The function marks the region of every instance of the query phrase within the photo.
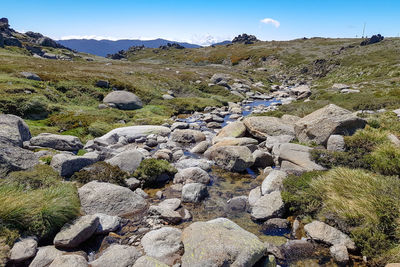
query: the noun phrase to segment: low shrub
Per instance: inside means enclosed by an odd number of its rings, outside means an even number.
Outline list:
[[[71,180],[76,181],[82,184],[85,184],[91,181],[98,180],[96,181],[111,183],[123,186],[127,186],[126,181],[124,181],[128,178],[128,174],[120,169],[118,166],[114,166],[105,162],[98,162],[94,164],[85,168],[74,174],[71,178]]]
[[[173,176],[177,171],[170,163],[165,160],[153,159],[144,159],[141,163],[137,170],[135,171],[134,176],[143,181],[145,187],[155,187],[159,185],[161,181],[169,180],[167,179],[163,179],[164,177],[169,178],[173,177]]]
[[[389,143],[385,143],[378,146],[371,154],[366,157],[368,161],[373,170],[382,174],[387,175],[395,175],[400,176],[400,149],[394,145]]]

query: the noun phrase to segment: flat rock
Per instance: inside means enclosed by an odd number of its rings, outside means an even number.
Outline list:
[[[293,124],[278,118],[274,117],[260,116],[255,117],[249,117],[244,119],[244,123],[249,133],[256,138],[265,140],[269,136],[273,136],[286,135],[295,136],[294,126]]]
[[[177,224],[182,221],[182,217],[179,212],[176,211],[162,206],[150,206],[149,209],[149,214],[158,216],[160,218],[172,224]]]
[[[32,146],[36,146],[50,148],[57,150],[64,151],[77,151],[83,148],[83,144],[80,141],[78,137],[67,135],[61,135],[46,133],[42,133],[37,136],[30,139],[30,145]]]
[[[5,177],[9,172],[16,171],[26,170],[31,168],[38,164],[39,160],[37,156],[32,152],[28,150],[23,149],[17,146],[9,145],[0,143],[0,176]]]
[[[198,167],[191,167],[189,168],[183,169],[176,173],[173,182],[176,183],[184,183],[182,184],[191,183],[201,183],[207,185],[210,181],[210,177],[208,173],[202,169]]]
[[[182,258],[182,267],[198,267],[211,266],[220,267],[227,266],[227,262],[231,266],[253,266],[257,261],[263,257],[266,248],[262,242],[253,234],[243,229],[233,222],[225,218],[219,218],[206,222],[197,222],[193,223],[188,227],[183,230],[182,237],[182,241],[184,245],[185,252]]]
[[[210,142],[208,141],[204,141],[200,142],[193,147],[190,151],[192,153],[200,153],[200,154],[205,152],[209,147],[210,146]]]
[[[74,254],[69,254],[67,255],[63,255],[59,256],[56,258],[54,260],[49,266],[50,267],[72,267],[70,266],[79,267],[88,267],[88,264],[86,260],[83,256]]]
[[[42,247],[39,247],[39,248],[35,257],[31,263],[30,263],[29,267],[41,267],[48,266],[53,262],[55,258],[60,257],[63,253],[63,251],[59,250],[53,246],[46,246]]]
[[[178,129],[174,131],[173,131],[171,135],[171,140],[175,142],[182,143],[195,143],[203,141],[206,139],[206,136],[200,131],[189,129],[184,129],[182,130]]]
[[[176,210],[180,207],[181,203],[181,200],[177,198],[172,198],[170,199],[166,199],[157,205],[160,207],[172,210]]]
[[[206,171],[208,171],[211,169],[212,163],[212,162],[205,159],[186,158],[184,159],[180,159],[175,165],[176,168],[179,169],[184,169],[194,167],[198,167]]]
[[[133,174],[140,164],[144,158],[144,156],[140,151],[133,149],[132,149],[122,152],[107,160],[105,161],[113,166],[117,166],[123,171]]]
[[[59,248],[74,248],[78,246],[83,242],[90,238],[96,231],[99,224],[99,219],[97,216],[88,215],[80,217],[70,224],[66,224],[54,238],[54,245]]]
[[[289,143],[280,144],[278,153],[279,161],[288,161],[298,166],[302,169],[306,171],[320,170],[324,170],[324,168],[311,160],[310,156],[310,152],[312,148],[305,146],[297,144]]]
[[[180,257],[181,251],[183,247],[182,245],[181,238],[182,232],[178,229],[170,227],[164,227],[159,229],[151,231],[145,234],[142,239],[141,243],[146,254],[147,255],[163,262],[169,265],[173,265]]]
[[[29,72],[20,72],[20,75],[25,78],[30,80],[41,81],[41,79],[37,74]]]
[[[276,191],[270,193],[265,195],[258,199],[252,208],[251,216],[253,220],[267,220],[271,218],[274,218],[279,217],[283,215],[284,208],[284,204],[282,200],[281,193],[282,192]]]
[[[262,194],[261,193],[261,188],[262,187],[258,186],[257,187],[251,190],[248,197],[248,201],[250,206],[254,206],[258,199],[261,198]]]
[[[224,169],[230,171],[237,172],[241,172],[252,166],[254,163],[254,159],[252,153],[250,149],[244,146],[222,146],[214,149],[210,151],[207,155],[208,158],[215,161],[215,164]]]
[[[224,126],[221,130],[217,135],[217,137],[221,138],[222,137],[234,137],[232,138],[242,137],[244,136],[246,132],[246,128],[243,122],[237,121],[227,124],[225,127]]]
[[[109,247],[103,252],[101,254],[98,258],[90,263],[90,267],[111,267],[109,266],[118,267],[128,267],[132,266],[135,262],[142,254],[134,247],[125,245],[114,244]]]
[[[103,99],[103,103],[110,104],[115,104],[118,109],[127,110],[132,110],[139,109],[143,107],[143,105],[140,99],[134,94],[130,92],[126,91],[114,91],[110,93]]]
[[[168,267],[170,266],[152,257],[150,257],[146,255],[147,256],[143,256],[138,259],[133,266],[134,267]]]
[[[113,216],[118,215],[116,216],[142,211],[147,205],[147,201],[140,195],[125,187],[103,182],[92,181],[78,189],[79,197],[81,202],[82,210],[87,214],[91,214],[102,213]]]

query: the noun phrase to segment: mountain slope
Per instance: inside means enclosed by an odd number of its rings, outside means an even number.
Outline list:
[[[126,50],[132,46],[141,46],[143,45],[148,48],[157,48],[168,43],[174,43],[176,42],[163,39],[148,40],[144,41],[140,40],[127,40],[129,39],[115,41],[109,40],[80,39],[71,39],[69,40],[62,40],[56,41],[60,44],[71,49],[100,56],[104,56],[115,53],[121,50]],[[187,48],[198,48],[202,46],[193,44],[182,42],[184,43],[177,43]]]

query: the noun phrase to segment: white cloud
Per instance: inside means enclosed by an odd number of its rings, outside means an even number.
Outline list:
[[[189,38],[189,39],[183,41],[190,43],[195,44],[202,46],[207,46],[224,41],[228,40],[232,40],[232,37],[228,36],[213,36],[209,34],[204,34],[206,35],[194,35]]]
[[[275,26],[277,28],[281,27],[280,26],[280,22],[271,18],[265,18],[263,19],[259,22],[266,24],[271,24]]]

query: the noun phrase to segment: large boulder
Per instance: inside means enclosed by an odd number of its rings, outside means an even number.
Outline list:
[[[164,227],[159,229],[151,231],[145,234],[142,238],[141,243],[146,254],[147,255],[163,262],[169,265],[173,265],[180,257],[183,246],[182,247],[181,236],[182,232],[178,229],[170,227]]]
[[[257,116],[253,117],[248,117],[243,121],[249,133],[255,137],[264,140],[268,138],[266,137],[272,136],[287,135],[294,136],[295,134],[294,127],[293,123],[291,123],[282,119],[274,117],[262,116]]]
[[[122,170],[131,174],[133,174],[138,167],[144,158],[144,156],[140,151],[136,150],[129,150],[122,152],[107,160],[105,161],[113,166],[117,166]]]
[[[316,241],[325,243],[329,245],[344,245],[347,249],[354,250],[356,249],[355,244],[350,238],[349,236],[337,229],[328,225],[328,224],[318,221],[314,221],[303,226],[307,236]]]
[[[145,125],[141,125],[137,126],[133,126],[117,128],[98,138],[97,139],[98,141],[103,142],[109,144],[113,144],[117,143],[120,138],[123,137],[127,139],[130,142],[140,138],[146,137],[152,134],[159,135],[164,137],[169,135],[171,131],[169,128],[163,126]]]
[[[147,201],[143,197],[127,188],[113,184],[94,181],[92,181],[78,189],[79,197],[81,202],[82,210],[87,214],[103,213],[109,215],[121,215],[138,212],[144,209],[147,205]]]
[[[39,163],[38,157],[32,152],[21,148],[16,146],[8,145],[0,143],[0,177],[5,176],[10,172],[30,169]]]
[[[171,140],[175,142],[182,143],[195,143],[200,142],[206,140],[206,138],[205,134],[200,131],[188,129],[181,129],[183,130],[178,129],[174,131],[173,131],[171,135]]]
[[[57,171],[58,171],[61,176],[68,177],[72,176],[75,172],[79,171],[84,168],[95,163],[99,160],[99,155],[93,151],[82,156],[77,156],[69,154],[58,154],[53,156],[52,160],[50,165]]]
[[[0,114],[0,143],[2,143],[22,147],[24,141],[29,141],[31,138],[31,134],[28,126],[22,119],[17,116],[9,114]]]
[[[36,239],[32,238],[26,238],[16,242],[10,252],[10,261],[17,263],[22,262],[35,256],[37,252],[37,246],[38,244]]]
[[[276,218],[282,216],[284,211],[284,204],[281,196],[281,192],[279,191],[274,191],[270,193],[265,195],[258,199],[252,208],[251,216],[253,220],[267,220],[271,218]]]
[[[233,137],[235,138],[244,136],[246,132],[246,128],[243,122],[237,121],[233,122],[228,124],[223,128],[221,130],[217,135],[217,137]]]
[[[244,146],[222,146],[214,149],[209,153],[206,154],[210,159],[214,160],[217,165],[226,170],[236,172],[241,172],[252,166],[254,163],[254,159],[252,153],[250,149]]]
[[[132,266],[135,262],[141,255],[141,254],[135,247],[126,245],[113,244],[101,253],[100,257],[90,263],[90,267],[107,267],[111,266],[116,267],[128,267]]]
[[[344,137],[341,135],[331,135],[328,140],[327,143],[327,150],[332,151],[345,151],[346,146],[345,143]]]
[[[77,151],[83,148],[83,144],[80,141],[78,137],[67,135],[59,135],[47,133],[42,133],[37,136],[30,139],[30,144],[31,146],[35,146],[51,148],[56,150],[65,151]]]
[[[297,170],[303,171],[324,170],[324,168],[311,160],[310,156],[310,152],[312,148],[298,144],[288,143],[278,145],[277,154],[280,162],[285,161],[289,162],[299,167]]]
[[[54,241],[54,245],[58,248],[75,248],[79,246],[83,242],[90,238],[96,231],[98,227],[99,223],[99,218],[96,216],[90,215],[80,217],[73,222],[69,224],[64,225],[60,232],[55,236]]]
[[[39,247],[39,248],[35,257],[31,263],[30,263],[29,267],[41,267],[48,266],[53,262],[55,258],[60,257],[63,253],[63,251],[59,250],[53,246],[47,246],[43,247]]]
[[[353,134],[357,129],[364,128],[366,124],[366,120],[358,117],[349,111],[333,104],[330,104],[320,109],[315,111],[299,120],[295,125],[294,130],[295,128],[296,135],[299,141],[305,143],[313,143],[326,145],[329,137],[334,134],[347,135]]]
[[[184,169],[175,174],[174,180],[174,183],[184,183],[182,184],[191,183],[200,183],[205,184],[207,185],[210,181],[210,177],[208,173],[202,169],[198,167],[193,167],[185,169]]]
[[[224,146],[245,146],[252,150],[254,150],[256,149],[256,145],[258,145],[258,141],[256,139],[245,137],[236,138],[232,137],[225,137],[223,138],[214,138],[214,140],[213,140],[215,144],[211,147],[210,146],[209,151],[217,147]]]
[[[114,91],[110,93],[103,99],[104,103],[108,104],[112,104],[116,106],[118,108],[124,110],[132,110],[139,109],[143,107],[143,105],[140,99],[134,94],[130,92],[126,91]]]
[[[257,261],[263,257],[266,248],[262,242],[253,234],[243,229],[233,222],[225,218],[219,218],[206,222],[197,222],[193,223],[188,227],[183,230],[182,237],[182,241],[184,245],[185,252],[182,258],[182,267],[194,267],[213,266],[217,267],[228,266],[253,266]]]

